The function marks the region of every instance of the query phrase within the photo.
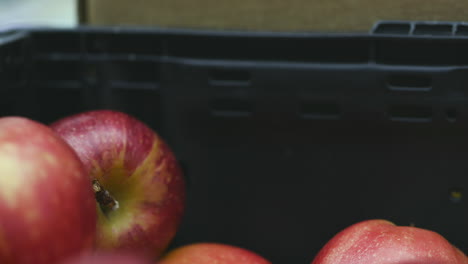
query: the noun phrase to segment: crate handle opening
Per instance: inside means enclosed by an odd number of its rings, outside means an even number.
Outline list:
[[[246,70],[232,69],[212,69],[209,73],[209,79],[212,84],[218,85],[222,84],[231,85],[247,85],[250,83],[251,77],[250,72]]]
[[[408,122],[417,122],[415,123],[424,122],[428,122],[432,121],[433,114],[432,112],[432,108],[427,106],[407,105],[398,105],[390,107],[389,113],[391,121]]]
[[[389,90],[394,91],[422,92],[426,92],[432,90],[432,79],[430,76],[417,74],[400,74],[398,75],[392,75],[388,77],[387,82],[387,86]]]

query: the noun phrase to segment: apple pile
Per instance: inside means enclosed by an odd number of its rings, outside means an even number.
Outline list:
[[[136,264],[151,263],[160,259],[177,232],[185,207],[185,183],[183,174],[174,154],[161,137],[144,123],[123,112],[107,110],[95,110],[68,116],[48,125],[23,117],[13,116],[0,118],[0,264],[33,264],[91,263]],[[201,245],[188,253],[176,254],[185,259],[185,255],[196,257],[198,251],[206,253],[218,251],[220,260],[229,253],[232,258],[229,263],[250,258],[252,264],[268,263],[253,252],[225,245],[216,244],[208,246]],[[209,254],[215,260],[217,253]],[[172,262],[180,257],[170,257]]]
[[[141,121],[123,112],[107,110],[94,110],[67,116],[48,125],[20,116],[0,117],[0,264],[192,264],[271,264],[268,260],[254,252],[237,246],[218,243],[201,242],[183,246],[172,250],[167,250],[179,227],[185,208],[186,194],[184,176],[173,152],[158,134]],[[467,264],[468,258],[439,234],[422,228],[397,226],[385,220],[366,220],[352,225],[338,233],[318,252],[311,264]]]

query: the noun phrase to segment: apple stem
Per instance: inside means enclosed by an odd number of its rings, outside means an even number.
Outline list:
[[[106,190],[105,190],[96,178],[92,182],[94,193],[95,193],[95,197],[100,206],[101,210],[106,214],[107,214],[111,211],[115,211],[119,208],[119,204],[117,200]]]

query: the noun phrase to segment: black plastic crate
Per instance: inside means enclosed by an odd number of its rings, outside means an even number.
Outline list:
[[[0,34],[0,115],[22,115],[47,123],[69,114],[90,109],[111,108],[134,115],[158,131],[173,148],[185,169],[189,184],[188,206],[182,227],[171,246],[203,241],[229,243],[253,250],[275,263],[308,263],[328,240],[344,227],[368,218],[385,218],[399,225],[412,225],[437,231],[468,254],[468,205],[465,197],[453,194],[466,194],[468,175],[468,26],[461,23],[395,22],[378,23],[369,34],[351,34],[193,31],[189,30],[98,28],[16,30]]]

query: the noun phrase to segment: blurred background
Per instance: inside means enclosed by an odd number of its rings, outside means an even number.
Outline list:
[[[235,29],[278,31],[368,31],[376,21],[381,20],[449,21],[467,21],[468,1],[456,0],[398,0],[394,1],[382,0],[291,0],[287,1],[279,0],[240,0],[236,1],[224,0],[115,0],[0,0],[0,23],[3,27],[14,25],[35,24],[59,26],[73,26],[80,22],[92,25],[127,25],[217,29]]]
[[[18,27],[34,25],[49,26],[71,27],[77,24],[77,0],[0,0],[0,28],[13,27]]]

